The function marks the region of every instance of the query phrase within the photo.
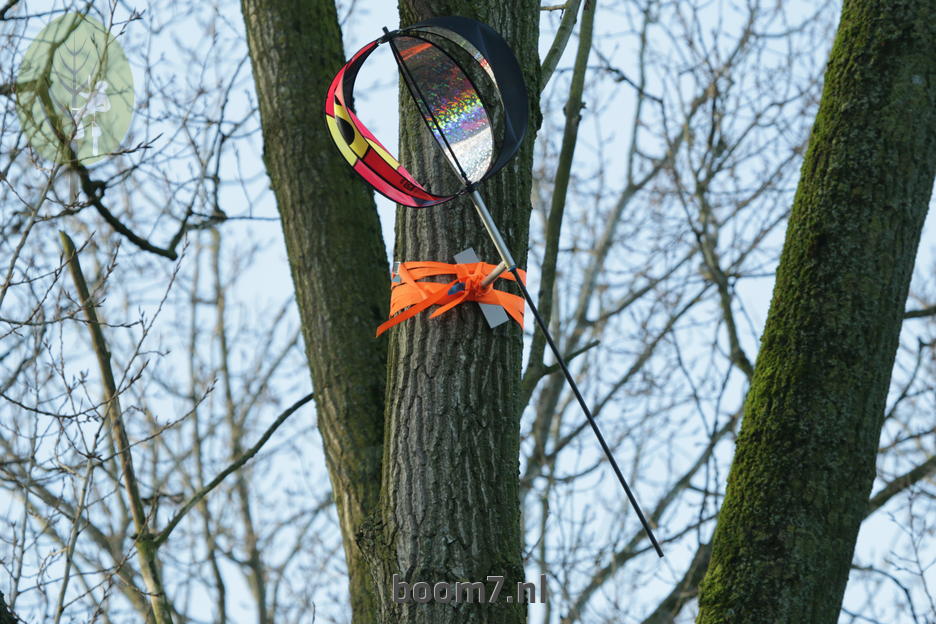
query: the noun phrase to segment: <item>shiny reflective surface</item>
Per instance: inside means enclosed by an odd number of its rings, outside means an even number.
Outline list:
[[[393,39],[405,68],[403,74],[431,131],[455,169],[463,173],[472,182],[478,182],[489,169],[493,155],[494,145],[490,119],[476,90],[462,69],[447,55],[428,41],[414,37],[400,36]]]

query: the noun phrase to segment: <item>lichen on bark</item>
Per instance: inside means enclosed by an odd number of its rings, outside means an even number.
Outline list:
[[[823,93],[794,201],[769,313],[714,539],[711,562],[700,592],[699,623],[763,624],[833,624],[837,621],[857,535],[875,474],[875,458],[909,282],[936,171],[936,0],[917,1],[846,0],[826,72]]]

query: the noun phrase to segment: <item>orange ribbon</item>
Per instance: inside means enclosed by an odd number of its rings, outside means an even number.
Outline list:
[[[523,322],[524,301],[522,297],[494,289],[492,283],[483,288],[480,283],[496,266],[484,262],[457,264],[427,261],[400,262],[397,274],[401,280],[393,284],[391,294],[390,319],[379,326],[375,335],[379,336],[388,329],[416,315],[434,305],[442,306],[431,314],[429,318],[434,318],[466,301],[500,305],[522,328]],[[423,278],[439,275],[455,275],[456,279],[448,283],[420,282]],[[512,273],[504,272],[498,278],[516,281]],[[524,271],[517,270],[525,284],[526,276]]]

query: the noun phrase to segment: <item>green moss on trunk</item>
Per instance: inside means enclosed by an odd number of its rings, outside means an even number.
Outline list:
[[[833,624],[837,621],[858,531],[875,473],[875,457],[909,282],[936,170],[936,0],[846,0],[828,65],[822,99],[803,166],[777,275],[776,285],[715,536],[711,564],[700,590],[700,624]]]

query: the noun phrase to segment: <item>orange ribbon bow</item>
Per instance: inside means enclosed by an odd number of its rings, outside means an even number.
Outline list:
[[[390,319],[379,326],[375,335],[379,336],[388,329],[416,315],[434,305],[441,305],[429,318],[434,318],[466,301],[500,305],[522,328],[523,322],[524,301],[522,297],[494,289],[492,285],[481,287],[481,281],[497,267],[492,264],[482,262],[457,264],[427,261],[401,262],[397,271],[400,281],[393,284],[391,294]],[[457,279],[448,283],[424,282],[417,281],[424,278],[439,275],[455,275]],[[515,281],[513,274],[505,272],[497,277]],[[526,276],[525,271],[517,270],[525,284]]]

